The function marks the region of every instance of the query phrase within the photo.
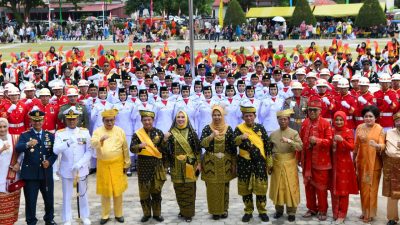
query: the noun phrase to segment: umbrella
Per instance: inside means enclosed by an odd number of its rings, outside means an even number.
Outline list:
[[[285,19],[283,17],[279,16],[275,16],[272,20],[272,21],[279,22],[285,22]]]
[[[86,18],[85,21],[97,21],[97,18],[93,16],[90,16]]]

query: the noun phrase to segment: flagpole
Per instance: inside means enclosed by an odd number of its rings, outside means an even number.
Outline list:
[[[105,8],[105,0],[103,2],[102,10],[103,9],[102,11],[103,15],[102,21],[103,25],[103,29],[105,24],[104,18],[105,16],[105,10],[104,12]]]
[[[190,67],[192,76],[194,79],[196,75],[195,74],[194,55],[194,50],[195,52],[194,45],[194,37],[193,20],[193,0],[189,0],[189,25],[190,43]]]

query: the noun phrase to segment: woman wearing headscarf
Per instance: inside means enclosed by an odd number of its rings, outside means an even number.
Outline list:
[[[212,108],[212,122],[208,125],[206,125],[202,131],[201,140],[201,145],[206,151],[202,161],[202,174],[201,178],[206,182],[208,209],[209,213],[213,215],[213,219],[217,220],[221,218],[227,218],[228,214],[229,196],[229,183],[236,175],[236,148],[234,144],[234,138],[233,129],[225,122],[224,113],[224,109],[220,106],[214,105]]]
[[[334,114],[333,123],[333,133],[334,135],[332,149],[332,162],[333,166],[332,171],[332,205],[333,217],[336,221],[337,224],[343,224],[346,217],[349,204],[349,194],[358,194],[358,189],[354,165],[351,156],[351,152],[354,148],[354,135],[352,130],[348,128],[347,123],[346,114],[342,111],[338,111]]]
[[[200,142],[195,131],[190,123],[188,116],[185,111],[179,110],[176,115],[175,119],[169,133],[166,134],[164,138],[167,143],[167,156],[170,163],[171,177],[176,195],[177,200],[180,210],[179,217],[184,217],[186,222],[190,222],[195,213],[196,183],[196,181],[201,169],[200,161],[201,151]]]
[[[383,128],[376,121],[379,117],[380,113],[378,108],[375,106],[368,106],[363,109],[361,114],[364,119],[364,123],[359,125],[356,130],[354,154],[353,157],[356,162],[356,169],[360,191],[362,214],[360,218],[366,223],[370,222],[377,215],[378,195],[379,184],[382,171],[382,163],[381,154],[385,149],[385,134]]]
[[[0,118],[0,213],[0,225],[7,225],[14,224],[18,219],[19,208],[20,202],[20,195],[21,193],[20,188],[22,188],[21,182],[18,177],[18,172],[20,169],[20,162],[22,158],[18,154],[15,150],[15,145],[18,140],[19,135],[10,135],[8,132],[9,122],[4,118]]]

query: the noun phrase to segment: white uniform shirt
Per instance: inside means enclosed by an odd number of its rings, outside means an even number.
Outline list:
[[[93,150],[91,146],[89,130],[85,128],[79,128],[71,129],[67,127],[67,128],[56,131],[55,138],[54,148],[53,150],[55,154],[60,155],[61,153],[60,170],[59,168],[60,175],[64,178],[74,178],[78,172],[80,178],[88,175],[89,171],[89,163],[91,158],[93,154]],[[74,165],[79,165],[80,171],[75,171],[72,169]]]
[[[165,133],[166,132],[171,128],[174,117],[175,102],[170,100],[161,100],[155,103],[155,113],[156,115],[154,125],[155,123],[155,127],[159,129]]]

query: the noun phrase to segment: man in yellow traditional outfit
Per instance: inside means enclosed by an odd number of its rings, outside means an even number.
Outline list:
[[[110,110],[106,110],[102,112],[103,121],[104,125],[95,130],[91,141],[94,149],[96,149],[97,159],[97,194],[101,195],[102,213],[100,224],[104,224],[108,222],[111,209],[111,197],[113,197],[115,219],[120,223],[124,222],[122,207],[122,200],[123,202],[122,194],[127,188],[127,182],[126,171],[130,164],[130,160],[127,143],[126,136],[124,132],[120,127],[114,126],[115,122],[115,118],[118,112],[115,108]]]
[[[288,215],[288,221],[292,222],[295,221],[295,216],[298,205],[300,201],[300,194],[298,173],[297,168],[296,151],[302,151],[302,142],[297,131],[289,127],[290,118],[293,113],[293,109],[287,109],[282,111],[277,112],[278,121],[280,128],[272,133],[270,137],[273,145],[272,151],[273,153],[273,169],[271,177],[271,184],[269,195],[275,206],[276,212],[273,218],[278,219],[283,215],[285,204],[286,206],[286,212]]]
[[[239,125],[235,130],[235,145],[239,147],[238,167],[237,171],[238,177],[238,193],[242,196],[245,207],[245,213],[241,220],[244,222],[249,222],[252,217],[252,214],[254,210],[253,199],[253,194],[256,194],[256,204],[259,214],[260,219],[264,222],[268,222],[269,218],[267,214],[266,205],[266,195],[268,188],[268,177],[267,170],[272,166],[271,149],[271,142],[264,127],[260,124],[254,122],[256,117],[256,109],[252,106],[241,106],[242,118],[245,122]]]
[[[133,134],[130,149],[132,153],[138,154],[137,168],[138,174],[139,193],[140,201],[144,215],[141,220],[141,222],[147,222],[150,218],[153,210],[153,217],[156,221],[161,222],[165,220],[161,215],[161,190],[166,179],[166,173],[163,164],[163,156],[161,152],[161,145],[165,136],[162,131],[153,127],[155,112],[144,110],[140,110],[141,120],[143,127],[138,130]]]

